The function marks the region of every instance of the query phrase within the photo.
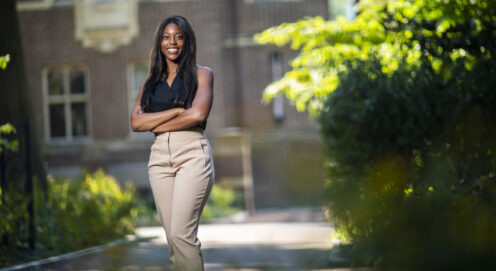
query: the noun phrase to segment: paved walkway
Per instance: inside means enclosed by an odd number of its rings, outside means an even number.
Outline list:
[[[329,268],[329,251],[332,246],[330,236],[332,229],[325,221],[323,214],[319,209],[304,209],[270,210],[259,212],[254,216],[246,218],[238,217],[237,222],[228,221],[224,224],[208,224],[200,225],[199,232],[205,264],[206,271],[227,270],[347,270]],[[116,270],[128,271],[135,270],[155,271],[172,270],[171,263],[168,258],[168,248],[162,227],[144,227],[137,229],[137,234],[149,239],[111,247],[99,253],[93,253],[72,259],[44,265],[39,270],[107,271]]]

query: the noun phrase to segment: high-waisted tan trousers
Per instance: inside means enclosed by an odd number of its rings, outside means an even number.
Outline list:
[[[149,178],[157,210],[163,226],[165,230],[170,252],[170,258],[174,266],[174,270],[183,271],[194,271],[203,270],[203,257],[200,249],[201,243],[197,236],[199,221],[203,208],[211,191],[215,176],[211,148],[201,128],[193,128],[188,130],[174,131],[156,134],[151,150],[148,166]]]

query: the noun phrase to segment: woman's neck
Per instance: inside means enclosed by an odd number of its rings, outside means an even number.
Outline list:
[[[167,69],[169,77],[171,75],[175,76],[173,75],[177,74],[178,64],[171,61],[167,60]]]

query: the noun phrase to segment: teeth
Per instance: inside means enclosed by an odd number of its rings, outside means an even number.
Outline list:
[[[171,48],[167,49],[169,51],[167,52],[174,53],[175,53],[179,50],[176,48]]]

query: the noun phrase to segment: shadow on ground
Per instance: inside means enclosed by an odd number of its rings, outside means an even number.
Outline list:
[[[332,269],[338,267],[329,261],[332,247],[330,236],[333,230],[322,218],[322,211],[313,209],[289,209],[263,212],[238,223],[206,224],[200,226],[198,235],[201,241],[206,271],[229,270],[345,270],[347,269]],[[137,229],[137,234],[143,238],[133,242],[110,247],[102,251],[43,265],[38,267],[24,270],[71,271],[127,271],[136,270],[153,271],[172,270],[172,264],[169,259],[169,251],[164,232],[161,227],[143,227]]]

